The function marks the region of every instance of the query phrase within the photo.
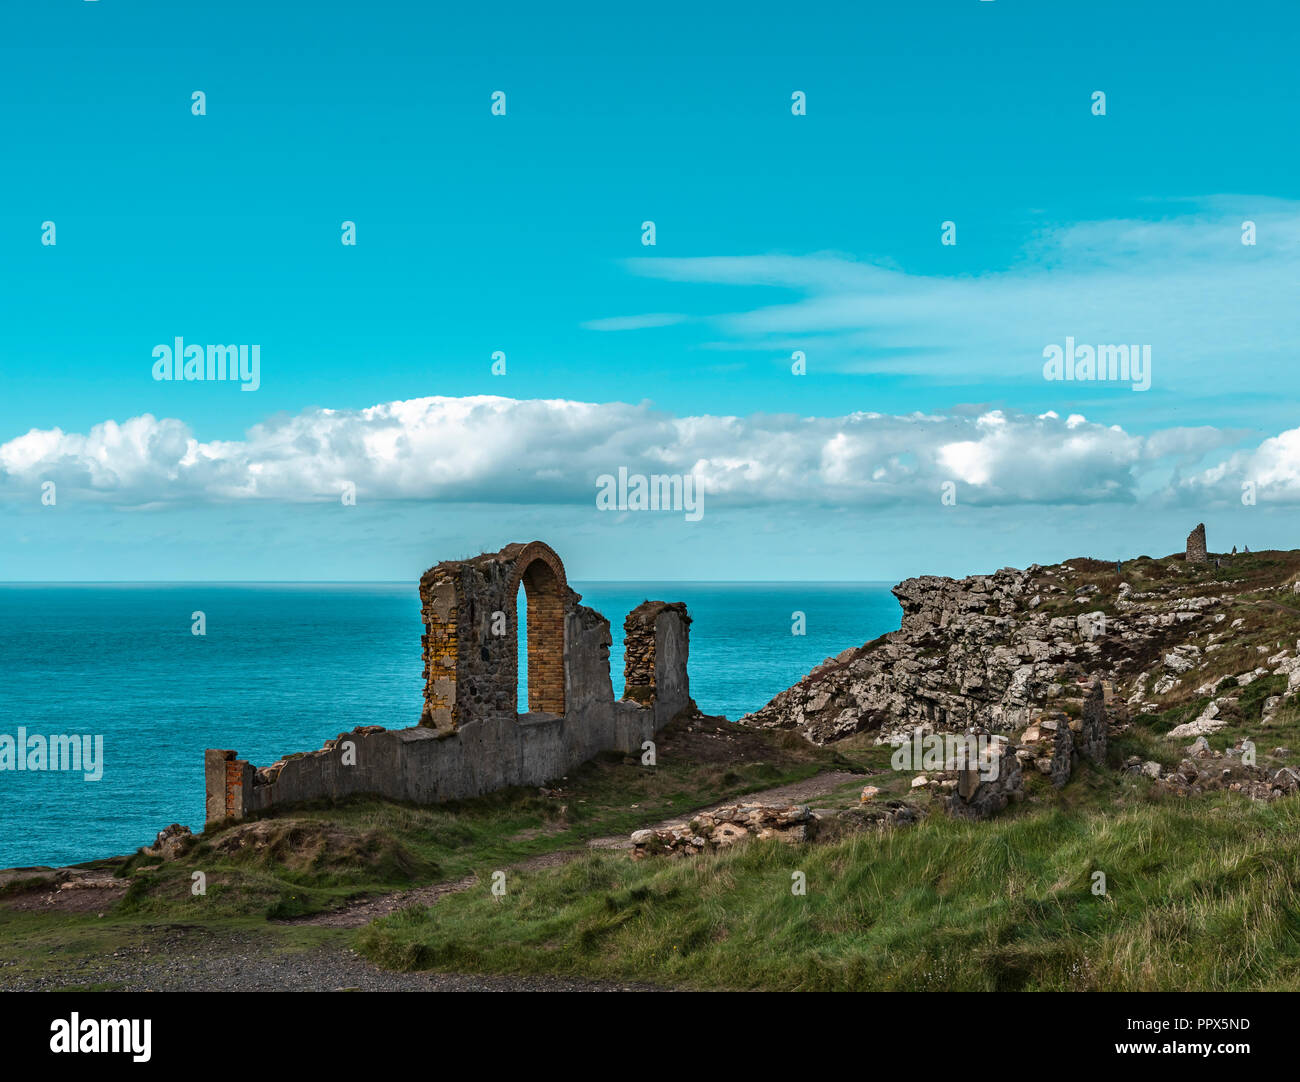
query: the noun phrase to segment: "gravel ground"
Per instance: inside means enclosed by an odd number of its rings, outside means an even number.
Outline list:
[[[377,968],[347,946],[321,946],[294,952],[278,951],[264,941],[215,936],[203,928],[172,929],[156,936],[148,947],[125,948],[104,957],[54,962],[38,976],[12,980],[0,963],[0,991],[47,991],[93,987],[116,991],[658,991],[647,985],[554,977],[498,976],[391,972]]]

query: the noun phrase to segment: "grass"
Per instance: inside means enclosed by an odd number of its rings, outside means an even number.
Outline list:
[[[572,863],[519,876],[499,899],[483,887],[394,915],[364,929],[359,940],[366,955],[388,967],[503,973],[554,973],[704,988],[809,990],[1300,989],[1300,803],[1257,804],[1219,797],[1133,804],[1115,812],[1044,806],[989,823],[968,824],[934,816],[916,828],[795,849],[773,840],[688,860],[630,861],[625,854],[592,853]],[[806,876],[806,896],[790,892],[794,872]],[[1092,893],[1094,871],[1106,874],[1106,894]]]

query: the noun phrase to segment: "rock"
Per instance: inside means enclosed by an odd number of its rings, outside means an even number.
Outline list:
[[[1219,717],[1219,700],[1213,700],[1196,719],[1175,727],[1166,734],[1169,739],[1180,739],[1204,735],[1216,732],[1224,728],[1227,724],[1226,720]]]
[[[1001,811],[1010,803],[1023,798],[1023,777],[1019,760],[1008,743],[999,743],[991,754],[985,771],[967,770],[959,772],[957,790],[944,800],[944,811],[951,817],[980,820],[987,819]]]
[[[1052,756],[1050,761],[1049,774],[1054,787],[1060,789],[1069,781],[1073,768],[1075,758],[1073,735],[1068,725],[1058,725],[1056,730]]]
[[[196,840],[189,827],[174,823],[160,831],[152,845],[138,850],[142,856],[159,857],[165,860],[172,860],[185,853]]]
[[[1083,705],[1080,732],[1080,750],[1084,757],[1096,765],[1104,765],[1107,753],[1109,729],[1109,725],[1105,701],[1105,686],[1102,680],[1094,679],[1089,694]]]
[[[879,787],[868,785],[863,788],[860,798],[860,801],[864,803],[871,801],[875,797],[882,791]]]
[[[790,843],[807,841],[816,834],[819,820],[808,807],[801,805],[773,806],[749,803],[725,806],[699,813],[688,823],[675,823],[663,827],[638,830],[630,836],[633,860],[656,854],[675,856],[692,855],[712,849],[723,848],[754,837],[759,839],[776,838]]]

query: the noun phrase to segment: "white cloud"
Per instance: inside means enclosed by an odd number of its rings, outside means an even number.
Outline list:
[[[960,502],[984,505],[1086,503],[1133,500],[1172,468],[1204,463],[1206,455],[1237,440],[1235,435],[1210,428],[1170,429],[1142,437],[1071,414],[1066,421],[1051,413],[1032,416],[1001,410],[896,416],[861,412],[826,418],[776,414],[674,416],[651,405],[480,397],[432,397],[385,403],[361,410],[310,409],[255,425],[241,441],[202,441],[180,420],[144,416],[96,425],[86,434],[37,429],[0,445],[0,494],[25,498],[45,479],[100,501],[132,506],[254,500],[304,502],[337,498],[346,481],[356,484],[359,499],[515,503],[594,503],[595,477],[621,467],[640,473],[699,473],[714,503],[869,506],[936,501],[943,481],[958,481]],[[1300,492],[1299,430],[1264,442],[1247,460],[1237,455],[1216,469],[1239,472],[1246,461],[1278,488]],[[1185,493],[1220,482],[1227,472],[1208,470],[1175,488]]]
[[[1175,215],[1155,221],[1110,220],[1045,229],[1028,243],[1018,263],[1000,271],[959,277],[919,274],[834,253],[683,258],[635,258],[627,264],[642,276],[687,283],[778,287],[800,296],[748,310],[699,318],[727,337],[714,348],[815,349],[818,365],[843,371],[904,373],[941,383],[1041,385],[1042,348],[1071,336],[1079,343],[1150,344],[1154,387],[1162,391],[1220,395],[1257,388],[1294,369],[1300,321],[1293,283],[1300,279],[1300,204],[1264,197],[1222,196],[1174,207]],[[1245,219],[1256,222],[1257,245],[1240,243]],[[1136,395],[1126,408],[1141,408]]]

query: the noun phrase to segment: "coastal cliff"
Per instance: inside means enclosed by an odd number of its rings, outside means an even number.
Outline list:
[[[1196,715],[1178,726],[1157,726],[1176,738],[1206,735],[1236,723],[1258,722],[1263,728],[1291,701],[1300,682],[1297,637],[1300,633],[1300,597],[1296,596],[1300,551],[1205,555],[1201,551],[1155,559],[1146,556],[1118,563],[1085,558],[958,579],[929,576],[908,579],[892,589],[902,608],[900,629],[831,658],[741,722],[752,726],[794,730],[818,745],[866,731],[896,743],[914,730],[958,731],[973,727],[996,733],[1023,730],[1049,710],[1076,715],[1094,677],[1103,680],[1112,725],[1170,715],[1182,707]]]

